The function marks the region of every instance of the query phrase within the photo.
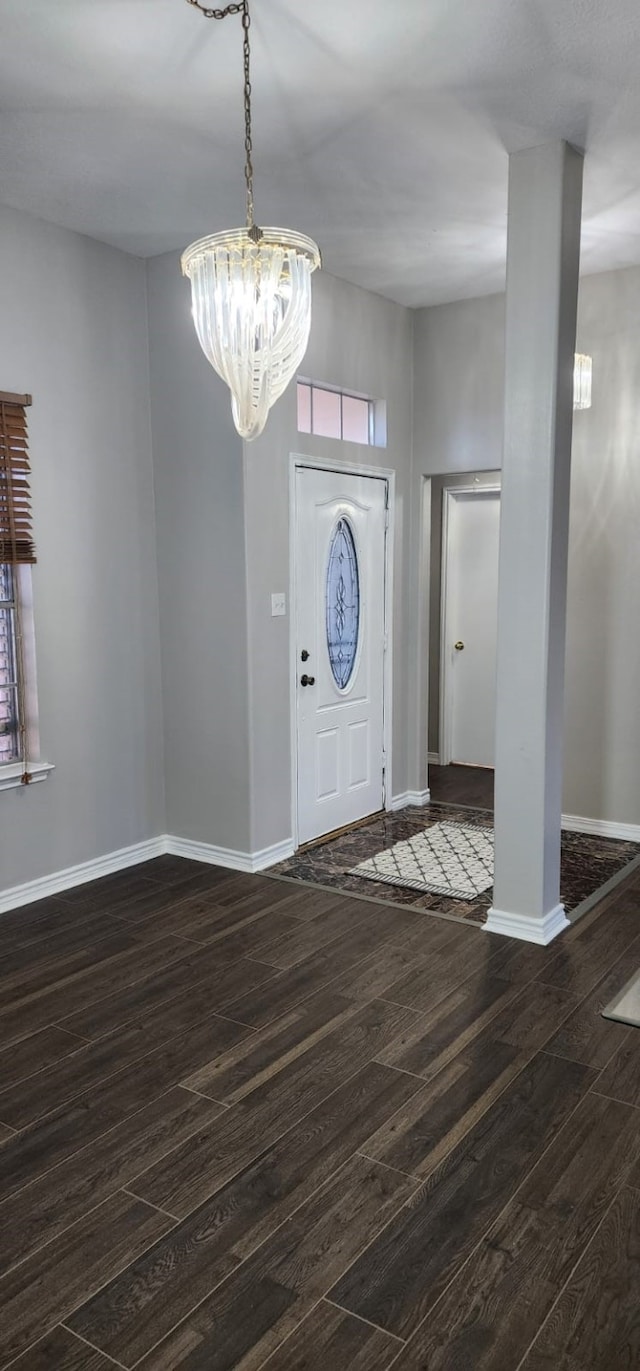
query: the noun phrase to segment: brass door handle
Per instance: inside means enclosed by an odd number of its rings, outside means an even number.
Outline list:
[[[460,651],[464,650],[464,643],[460,640],[458,640],[454,645],[456,651]]]

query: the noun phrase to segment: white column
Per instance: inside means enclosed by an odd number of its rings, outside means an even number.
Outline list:
[[[582,189],[583,157],[562,141],[518,152],[510,157],[506,313],[505,415],[502,485],[498,614],[494,896],[485,929],[544,944],[549,942],[569,923],[559,899],[566,587],[574,361]]]

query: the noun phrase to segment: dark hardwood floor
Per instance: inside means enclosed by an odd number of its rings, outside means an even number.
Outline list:
[[[451,804],[458,804],[480,809],[493,810],[494,804],[494,773],[493,769],[452,764],[445,766],[430,764],[428,770],[428,782],[432,802]]]
[[[636,969],[640,955],[640,872],[546,949],[495,938],[475,928],[281,881],[164,857],[0,917],[0,1366],[23,1371],[107,1371],[114,1366],[157,1371],[480,1371],[631,1371],[640,1364],[640,1031],[601,1018],[600,1010]]]

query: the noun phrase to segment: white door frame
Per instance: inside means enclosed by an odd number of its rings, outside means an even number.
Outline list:
[[[297,622],[297,550],[296,545],[297,511],[296,470],[300,468],[315,469],[336,474],[380,479],[386,483],[388,514],[385,543],[385,645],[383,679],[383,763],[384,767],[383,798],[385,810],[391,810],[392,742],[393,627],[393,559],[395,514],[395,472],[391,469],[362,464],[328,461],[290,452],[289,467],[289,532],[290,554],[289,610],[290,632],[289,652],[290,662],[291,805],[292,831],[294,851],[298,846],[298,757],[297,702],[298,669],[296,636]]]
[[[449,537],[450,533],[452,502],[458,498],[473,495],[481,498],[487,495],[501,495],[501,484],[474,485],[444,487],[443,494],[441,560],[441,603],[440,626],[439,731],[439,761],[441,765],[451,764],[451,752],[452,716],[449,686],[449,675],[450,667],[446,645],[449,639],[448,608]]]

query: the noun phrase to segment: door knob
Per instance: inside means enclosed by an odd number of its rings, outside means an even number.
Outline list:
[[[308,676],[306,673],[301,676],[300,680],[300,684],[304,687],[309,686],[315,684],[315,676]]]
[[[464,643],[460,640],[458,640],[454,645],[456,651],[460,651],[464,650]]]

